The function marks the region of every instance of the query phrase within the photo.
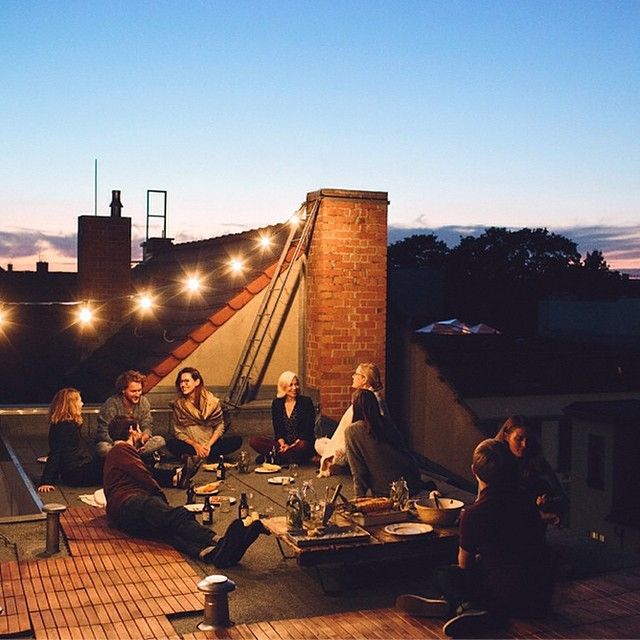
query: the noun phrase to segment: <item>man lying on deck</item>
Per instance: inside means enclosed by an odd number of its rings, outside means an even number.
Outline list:
[[[104,467],[104,490],[107,500],[107,514],[110,521],[118,528],[133,536],[158,539],[167,542],[180,551],[192,557],[221,568],[237,564],[251,544],[256,540],[260,533],[268,534],[262,523],[258,520],[245,527],[242,521],[236,518],[230,525],[222,538],[210,529],[196,522],[194,514],[182,507],[171,507],[159,485],[143,462],[137,448],[142,438],[142,433],[135,419],[124,416],[116,416],[109,422],[108,431],[114,445],[107,455]]]

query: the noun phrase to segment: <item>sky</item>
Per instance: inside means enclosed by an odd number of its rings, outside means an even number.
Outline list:
[[[583,252],[601,248],[611,266],[632,272],[640,266],[640,1],[597,1],[337,1],[60,1],[3,0],[0,4],[0,75],[3,97],[0,103],[0,267],[33,270],[37,259],[49,261],[51,270],[75,270],[77,216],[94,213],[94,163],[97,159],[97,214],[108,215],[112,189],[121,189],[124,215],[132,218],[135,258],[145,234],[147,189],[167,190],[167,235],[179,242],[233,233],[286,220],[311,191],[324,187],[388,191],[390,239],[433,230],[453,247],[460,235],[480,233],[484,227],[544,227],[571,237]],[[153,219],[150,235],[159,235],[158,220]]]

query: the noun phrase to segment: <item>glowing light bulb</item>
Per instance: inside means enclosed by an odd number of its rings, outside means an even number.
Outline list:
[[[234,273],[238,273],[242,271],[243,269],[243,264],[242,260],[238,259],[232,259],[229,264],[229,265],[231,269]]]
[[[142,294],[138,299],[137,303],[140,310],[145,311],[151,309],[153,305],[153,301],[151,297],[146,294]]]
[[[262,248],[267,248],[272,245],[272,240],[270,236],[266,235],[262,235],[260,238],[259,243]]]
[[[79,321],[83,324],[88,324],[92,322],[93,318],[93,312],[89,307],[85,306],[86,307],[82,307],[78,313],[78,317]]]
[[[300,222],[300,216],[296,213],[297,214],[292,215],[289,220],[289,223],[293,225],[298,225]]]
[[[196,276],[190,276],[186,281],[186,289],[190,292],[196,292],[200,290],[201,286],[200,279]]]

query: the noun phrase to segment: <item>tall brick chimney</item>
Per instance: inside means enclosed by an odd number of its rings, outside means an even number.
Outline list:
[[[310,207],[317,200],[321,200],[308,256],[306,287],[305,383],[320,390],[322,415],[338,420],[349,403],[351,376],[358,362],[374,362],[380,367],[384,381],[386,332],[387,258],[387,219],[388,193],[382,192],[325,189],[307,194],[307,203]]]
[[[97,301],[109,301],[99,315],[104,319],[117,324],[121,318],[126,304],[124,297],[131,293],[131,219],[121,217],[120,191],[112,191],[111,216],[95,216],[83,215],[78,217],[78,243],[77,252],[80,295],[83,299]]]

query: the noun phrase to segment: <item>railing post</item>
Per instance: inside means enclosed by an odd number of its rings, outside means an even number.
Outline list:
[[[47,514],[46,525],[46,549],[45,553],[48,555],[52,555],[59,552],[60,524],[60,514],[65,511],[67,507],[65,505],[54,503],[50,503],[43,506],[43,511]]]

